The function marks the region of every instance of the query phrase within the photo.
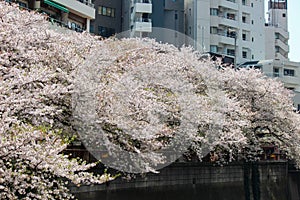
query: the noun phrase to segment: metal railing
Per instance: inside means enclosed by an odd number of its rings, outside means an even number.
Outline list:
[[[134,3],[147,3],[151,4],[152,3],[151,0],[134,0]]]
[[[94,4],[89,2],[88,0],[76,0],[78,1],[93,8],[94,8]]]

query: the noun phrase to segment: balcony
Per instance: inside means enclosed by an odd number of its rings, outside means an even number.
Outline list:
[[[231,36],[226,34],[226,33],[220,33],[216,34],[211,34],[210,37],[211,41],[216,41],[214,42],[222,43],[228,45],[233,45],[234,47],[234,39],[233,37],[229,37]]]
[[[276,27],[275,32],[276,33],[280,33],[278,34],[282,35],[282,37],[286,38],[284,39],[289,39],[289,33],[285,30],[283,28],[276,26],[278,27],[274,26]]]
[[[94,5],[85,0],[51,0],[54,2],[64,6],[70,10],[70,12],[74,13],[84,18],[91,19],[95,19],[95,10]]]
[[[295,76],[280,76],[279,79],[286,84],[295,85],[299,85],[299,78]]]
[[[289,46],[281,41],[280,39],[275,39],[275,45],[280,47],[281,49],[287,53],[289,52]]]
[[[152,4],[150,0],[136,0],[135,3],[135,12],[142,13],[152,13]]]
[[[134,25],[134,30],[140,32],[152,32],[152,24],[151,19],[145,18],[138,18],[140,19],[136,19]]]
[[[230,17],[221,15],[219,17],[219,24],[220,24],[231,27],[236,27],[234,28],[238,27],[238,23],[234,17]]]
[[[285,56],[279,52],[276,52],[275,55],[275,60],[285,60],[289,57]]]
[[[232,9],[237,11],[239,10],[239,6],[235,1],[231,0],[219,0],[219,6],[220,6]]]

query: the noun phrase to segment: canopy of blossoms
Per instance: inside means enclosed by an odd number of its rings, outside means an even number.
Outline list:
[[[96,176],[83,171],[95,165],[72,160],[60,153],[67,145],[65,138],[76,136],[83,141],[88,150],[109,167],[129,172],[140,172],[155,171],[177,159],[181,154],[188,151],[196,154],[200,159],[211,151],[217,154],[220,162],[229,162],[237,159],[252,160],[259,159],[263,144],[276,145],[300,166],[300,154],[299,115],[294,112],[290,92],[284,88],[282,83],[266,77],[257,70],[248,70],[218,69],[219,63],[204,61],[199,54],[188,47],[178,48],[149,39],[123,39],[111,38],[106,40],[84,33],[80,34],[73,32],[61,33],[51,28],[43,15],[22,10],[0,1],[0,124],[0,197],[12,199],[67,199],[71,197],[66,186],[70,181],[76,184],[89,183],[101,183],[112,178],[106,175]]]

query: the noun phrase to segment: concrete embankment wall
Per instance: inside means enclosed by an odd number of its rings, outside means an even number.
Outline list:
[[[155,174],[149,173],[142,176],[138,174],[135,179],[126,180],[121,177],[106,184],[92,186],[70,187],[71,191],[80,199],[85,200],[103,199],[108,200],[122,200],[126,199],[135,200],[178,200],[182,199],[187,200],[262,200],[288,200],[290,195],[288,184],[288,171],[286,162],[261,162],[257,163],[233,163],[223,166],[216,166],[212,164],[198,163],[175,163],[161,170],[159,174]]]

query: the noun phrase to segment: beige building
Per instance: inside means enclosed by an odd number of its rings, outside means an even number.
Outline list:
[[[90,20],[95,18],[95,10],[94,6],[90,0],[19,0],[15,1],[23,8],[27,8],[31,10],[37,10],[50,16],[52,22],[53,22],[77,31],[81,31],[85,30],[89,32],[90,28]],[[14,1],[16,0],[11,0]]]

